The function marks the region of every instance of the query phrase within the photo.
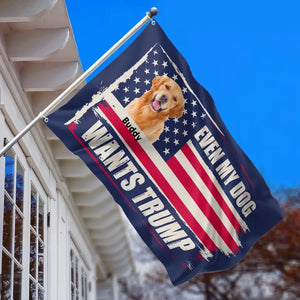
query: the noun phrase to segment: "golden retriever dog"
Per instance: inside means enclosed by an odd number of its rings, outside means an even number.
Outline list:
[[[164,122],[169,118],[178,118],[182,116],[185,102],[181,89],[175,81],[166,76],[158,76],[153,79],[151,89],[145,93],[140,98],[136,98],[127,105],[125,109],[131,116],[135,122],[144,133],[151,143],[157,140],[164,129]]]

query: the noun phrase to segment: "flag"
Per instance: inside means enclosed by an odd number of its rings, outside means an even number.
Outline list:
[[[232,138],[221,119],[210,95],[194,78],[186,61],[176,49],[157,23],[148,25],[132,44],[83,88],[66,104],[48,117],[46,124],[74,154],[78,155],[107,188],[144,241],[165,267],[173,284],[178,285],[188,280],[199,273],[218,271],[232,267],[242,259],[257,240],[283,218],[278,203],[272,196],[264,180],[248,158]]]

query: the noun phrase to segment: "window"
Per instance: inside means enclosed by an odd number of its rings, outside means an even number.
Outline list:
[[[31,188],[30,211],[30,264],[29,271],[30,269],[29,279],[29,299],[45,299],[45,274],[44,270],[45,264],[45,219],[46,214],[45,211],[45,203],[41,197],[38,193],[35,187],[32,184]]]
[[[71,249],[70,255],[71,265],[71,299],[79,299],[79,281],[78,264],[78,258],[75,254],[73,250]]]
[[[83,300],[87,300],[88,299],[87,296],[88,293],[87,288],[87,274],[83,267],[81,270],[81,287],[82,287],[81,291],[81,295]]]
[[[46,298],[46,257],[45,259],[47,236],[46,226],[47,206],[45,201],[46,196],[34,172],[30,172],[25,160],[23,162],[21,153],[10,150],[5,154],[4,167],[0,171],[4,173],[4,188],[1,186],[1,198],[0,217],[3,224],[3,234],[1,244],[1,249],[2,258],[1,265],[0,300],[12,300],[27,299],[42,300]]]
[[[70,300],[87,300],[88,298],[88,281],[87,270],[85,265],[82,259],[79,258],[79,254],[73,247],[70,251],[70,273],[71,279],[70,277],[71,287],[71,295]]]
[[[24,169],[13,152],[9,151],[5,156],[5,177],[3,213],[3,231],[2,254],[2,260],[1,299],[21,299],[22,276],[23,268],[23,231],[24,215],[23,211],[24,197]]]

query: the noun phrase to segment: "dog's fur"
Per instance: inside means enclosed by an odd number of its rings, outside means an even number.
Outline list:
[[[144,133],[151,143],[157,140],[164,129],[164,122],[169,118],[178,118],[182,116],[185,102],[181,89],[177,83],[169,77],[163,76],[158,76],[153,79],[151,89],[142,95],[140,98],[136,98],[127,105],[125,109],[131,116],[135,122]]]

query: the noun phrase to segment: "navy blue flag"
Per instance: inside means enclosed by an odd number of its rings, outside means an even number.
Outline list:
[[[174,285],[182,283],[199,273],[218,271],[232,267],[242,259],[257,240],[282,219],[281,211],[277,201],[272,197],[269,190],[260,174],[233,139],[223,123],[208,92],[194,79],[187,63],[157,24],[149,24],[130,46],[82,89],[64,106],[49,116],[46,124],[74,154],[78,155],[103,183],[123,210],[134,227],[151,250],[165,266]]]

